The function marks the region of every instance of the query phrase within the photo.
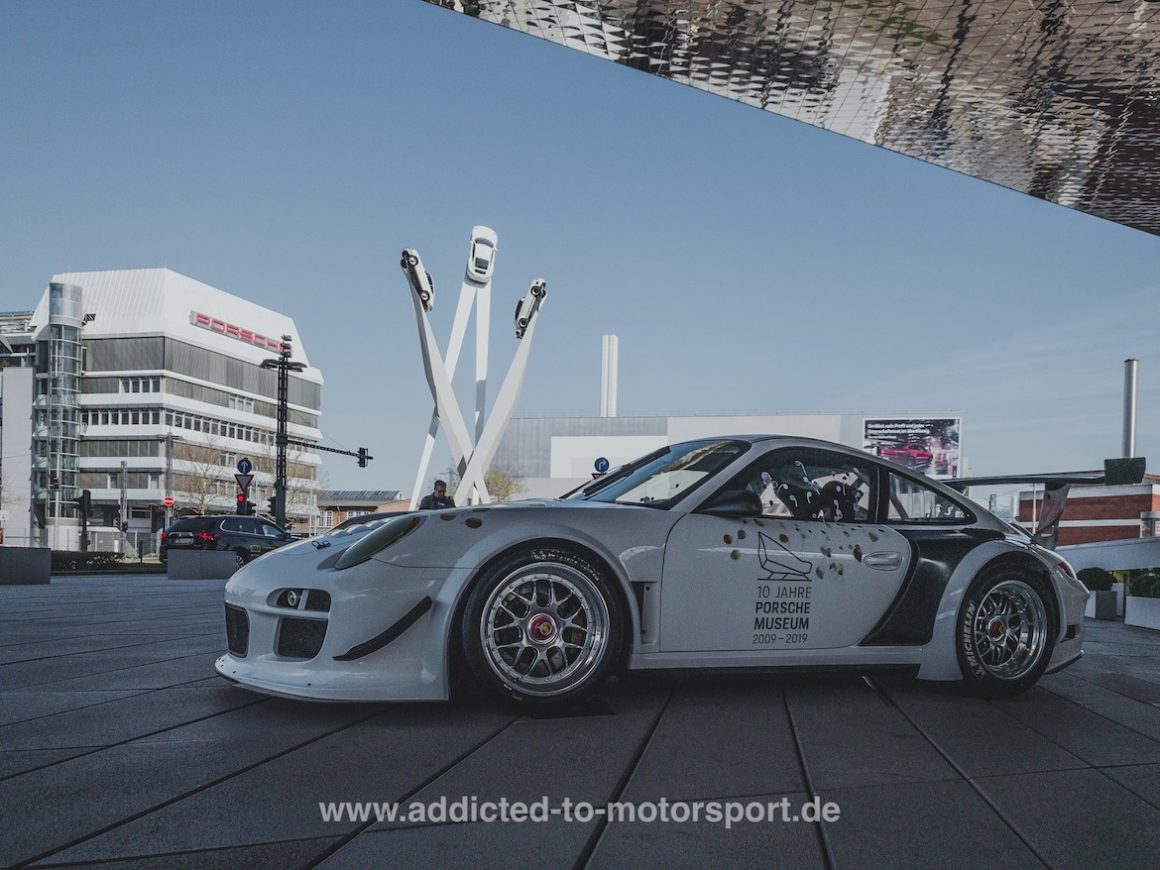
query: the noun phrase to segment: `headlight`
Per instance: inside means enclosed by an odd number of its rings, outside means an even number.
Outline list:
[[[342,570],[363,563],[400,540],[414,530],[422,522],[416,514],[393,517],[368,533],[359,541],[343,552],[335,564],[336,570]]]

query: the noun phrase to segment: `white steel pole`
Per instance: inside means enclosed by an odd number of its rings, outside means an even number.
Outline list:
[[[490,311],[491,289],[489,282],[478,290],[476,312],[476,385],[474,430],[475,442],[478,446],[484,428],[487,385],[490,326]],[[482,492],[478,489],[467,493],[471,504],[479,503]]]
[[[535,328],[539,314],[538,308],[531,313],[526,327],[492,409],[491,414],[471,456],[457,492],[469,493],[473,485],[479,489],[485,503],[490,500],[483,479],[516,406],[526,373]]]
[[[461,286],[461,291],[450,338],[446,362],[449,380],[453,379],[460,356],[470,314],[476,295],[475,285],[465,280]],[[415,510],[420,499],[439,427],[438,407],[433,408],[428,430],[424,442],[409,506],[410,510]]]
[[[414,291],[411,295],[416,316],[425,373],[429,388],[435,403],[440,423],[444,429],[452,455],[453,462],[462,474],[466,467],[467,457],[472,453],[472,444],[462,415],[456,401],[450,380],[437,346],[427,314],[418,295]]]

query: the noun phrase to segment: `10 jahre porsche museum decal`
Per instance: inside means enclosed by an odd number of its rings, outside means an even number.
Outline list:
[[[804,644],[808,637],[813,563],[790,551],[780,539],[758,532],[758,561],[766,576],[758,578],[756,592],[753,645],[765,645],[783,643],[790,645]],[[789,538],[783,534],[779,538]]]
[[[821,581],[842,583],[850,566],[862,563],[865,547],[871,547],[886,531],[857,526],[844,527],[825,523],[802,525],[776,524],[768,533],[757,529],[757,544],[755,552],[761,576],[757,577],[752,612],[752,646],[804,646],[808,644],[815,583]],[[735,536],[742,541],[749,535],[743,528]],[[795,548],[791,549],[791,527],[797,538]],[[731,558],[740,558],[742,551],[734,550]],[[726,542],[732,544],[734,537],[727,535]],[[769,527],[757,521],[758,526]]]

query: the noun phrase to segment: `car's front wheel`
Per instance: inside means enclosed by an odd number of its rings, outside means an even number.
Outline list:
[[[1054,645],[1053,604],[1047,581],[1039,575],[1011,568],[981,574],[970,585],[960,614],[957,629],[957,652],[966,687],[975,693],[990,697],[1006,697],[1024,692],[1036,683],[1047,667]]]
[[[482,685],[507,697],[535,705],[575,701],[596,686],[619,659],[625,624],[625,612],[610,580],[601,569],[579,553],[556,547],[535,547],[514,555],[489,569],[472,590],[466,603],[461,630],[462,649],[471,672]]]

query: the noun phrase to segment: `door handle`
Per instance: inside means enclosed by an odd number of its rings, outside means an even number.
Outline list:
[[[888,571],[897,570],[902,566],[903,558],[901,553],[895,552],[876,552],[868,555],[864,557],[863,562],[866,566],[877,570]]]

